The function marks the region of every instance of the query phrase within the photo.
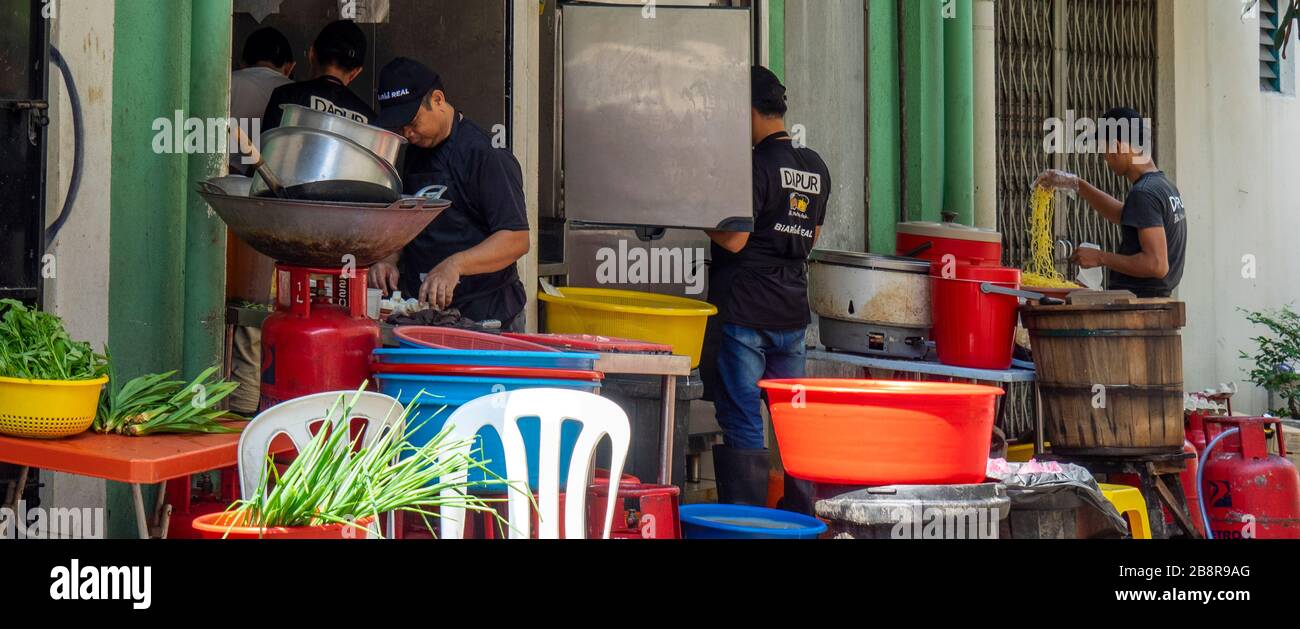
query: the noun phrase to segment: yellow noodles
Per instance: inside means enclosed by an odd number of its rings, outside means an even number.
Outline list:
[[[1031,199],[1031,208],[1030,239],[1031,255],[1022,275],[1022,285],[1031,287],[1058,288],[1078,287],[1078,285],[1065,279],[1056,269],[1054,258],[1054,191],[1039,186],[1034,189]]]

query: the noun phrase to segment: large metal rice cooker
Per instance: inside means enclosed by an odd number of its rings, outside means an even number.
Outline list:
[[[821,342],[828,348],[888,357],[919,358],[925,356],[928,331],[931,326],[930,262],[918,259],[820,249],[812,252],[809,261],[810,306],[818,316]]]

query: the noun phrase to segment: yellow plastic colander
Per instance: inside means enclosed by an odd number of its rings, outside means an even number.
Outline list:
[[[699,366],[707,318],[718,313],[716,307],[706,302],[674,296],[613,289],[564,287],[560,298],[539,292],[538,298],[546,304],[546,332],[561,334],[584,334],[631,339],[671,346],[676,354],[691,356],[692,368]]]
[[[30,380],[0,377],[0,434],[25,438],[53,439],[79,434],[90,428],[96,416],[101,390],[108,381],[107,376],[92,380],[70,381]]]

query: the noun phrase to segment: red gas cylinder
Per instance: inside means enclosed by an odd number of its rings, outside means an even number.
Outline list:
[[[277,302],[275,311],[262,325],[262,377],[260,411],[280,403],[315,393],[357,389],[370,377],[370,356],[381,344],[379,325],[366,316],[366,294],[367,270],[313,268],[277,265]]]
[[[1203,409],[1198,409],[1185,412],[1185,434],[1186,440],[1192,444],[1198,457],[1203,450],[1207,442],[1206,435],[1206,430],[1204,422],[1205,417],[1211,412]]]
[[[1275,417],[1206,417],[1207,432],[1214,438],[1216,423],[1225,433],[1234,427],[1238,432],[1223,437],[1215,447],[1204,467],[1201,487],[1214,538],[1300,539],[1300,474],[1287,458],[1280,424]],[[1269,454],[1266,429],[1272,426],[1279,454]]]

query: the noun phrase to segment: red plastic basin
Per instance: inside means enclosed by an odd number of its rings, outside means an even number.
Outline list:
[[[997,387],[955,383],[833,379],[800,379],[792,380],[764,380],[759,383],[766,393],[783,464],[789,475],[822,483],[875,486],[895,484],[970,484],[984,481],[997,397],[1004,393]]]

